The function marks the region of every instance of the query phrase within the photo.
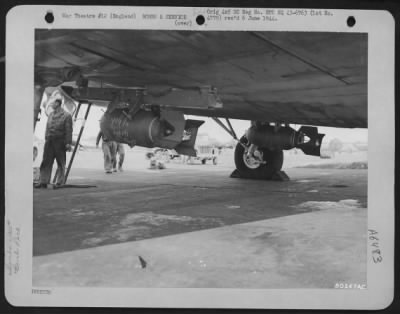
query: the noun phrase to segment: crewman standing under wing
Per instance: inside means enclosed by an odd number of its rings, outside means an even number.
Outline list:
[[[118,169],[121,173],[123,170],[122,165],[123,165],[125,153],[124,147],[122,143],[115,142],[116,144],[116,151],[114,160],[113,165],[113,171],[116,172],[117,170],[117,153],[119,156],[118,165]]]
[[[40,183],[34,186],[37,188],[46,188],[50,181],[54,159],[56,159],[58,167],[60,173],[57,177],[57,183],[52,187],[57,188],[64,184],[64,179],[66,160],[66,151],[71,151],[72,135],[72,116],[61,107],[62,101],[61,99],[57,99],[52,103],[53,110],[49,115],[46,127],[45,136],[45,142],[42,161],[40,168]]]
[[[98,148],[99,143],[101,138],[102,138],[102,148],[104,156],[104,167],[105,173],[110,174],[112,173],[112,171],[116,157],[116,149],[117,143],[114,141],[109,140],[105,134],[101,131],[98,134],[96,141],[96,147]]]

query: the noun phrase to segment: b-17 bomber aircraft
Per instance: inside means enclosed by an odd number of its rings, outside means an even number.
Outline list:
[[[157,147],[176,150],[180,154],[195,155],[194,147],[197,131],[203,121],[199,120],[185,119],[185,115],[211,117],[238,141],[235,151],[235,164],[242,178],[269,179],[282,168],[284,149],[300,148],[305,154],[319,156],[323,134],[319,134],[316,126],[352,128],[367,128],[367,34],[359,33],[311,32],[208,31],[127,30],[76,30],[48,29],[35,31],[35,98],[34,123],[36,123],[43,93],[50,87],[58,87],[65,100],[107,107],[100,124],[101,129],[109,138],[132,146]],[[229,119],[251,120],[250,126],[243,136],[237,138]],[[297,131],[290,124],[302,125]]]

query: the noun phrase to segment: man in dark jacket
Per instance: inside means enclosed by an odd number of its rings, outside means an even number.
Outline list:
[[[34,187],[39,188],[46,188],[50,181],[54,160],[55,158],[60,172],[57,177],[57,181],[54,187],[55,188],[59,187],[64,184],[64,179],[66,160],[66,151],[71,151],[72,135],[72,118],[70,114],[63,110],[61,106],[62,101],[60,99],[56,99],[53,104],[53,110],[49,115],[46,127],[45,138],[45,142],[42,161],[40,168],[40,183]]]

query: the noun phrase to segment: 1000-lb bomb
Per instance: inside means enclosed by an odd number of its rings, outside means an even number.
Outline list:
[[[117,109],[109,113],[104,114],[100,122],[100,127],[104,135],[111,140],[114,140],[121,143],[125,143],[132,146],[136,145],[146,147],[155,147],[172,148],[181,143],[185,122],[182,112],[175,112],[165,117],[156,115],[151,111],[142,110],[138,112],[132,117],[122,110]]]

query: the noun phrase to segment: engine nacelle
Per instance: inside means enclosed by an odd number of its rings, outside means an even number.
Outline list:
[[[121,143],[125,143],[131,146],[137,145],[150,148],[157,147],[171,149],[175,149],[180,153],[190,155],[195,155],[194,145],[197,134],[197,129],[204,121],[190,120],[185,120],[183,113],[176,111],[163,111],[158,115],[151,111],[141,110],[131,117],[122,109],[115,109],[111,112],[106,112],[103,116],[100,122],[100,128],[106,137]]]
[[[297,131],[289,127],[283,127],[275,128],[274,126],[266,125],[261,126],[253,126],[247,130],[246,137],[250,143],[262,148],[267,148],[271,150],[288,150],[296,147],[301,149],[305,154],[309,155],[320,156],[320,148],[324,134],[319,134],[316,127],[303,126]]]

